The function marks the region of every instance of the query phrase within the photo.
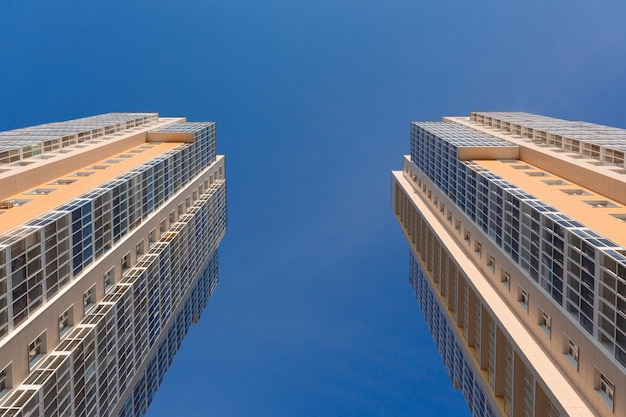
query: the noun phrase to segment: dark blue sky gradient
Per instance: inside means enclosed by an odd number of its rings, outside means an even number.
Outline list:
[[[549,0],[503,1],[281,1],[74,1],[4,1],[0,15],[0,130],[114,111],[155,111],[164,116],[185,116],[192,121],[218,122],[218,152],[227,155],[229,230],[220,250],[220,282],[199,323],[192,327],[147,416],[467,416],[463,398],[451,387],[408,284],[408,248],[390,210],[390,169],[400,169],[402,155],[409,152],[409,121],[438,120],[445,115],[469,115],[470,110],[517,110],[626,127],[626,5],[622,0],[557,2]]]

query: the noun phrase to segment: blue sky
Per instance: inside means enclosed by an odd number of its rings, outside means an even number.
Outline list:
[[[408,285],[408,250],[389,207],[390,170],[400,168],[402,155],[409,152],[409,121],[439,119],[445,115],[468,115],[471,110],[517,110],[626,128],[626,4],[620,0],[558,2],[553,0],[499,1],[285,1],[60,1],[4,1],[0,15],[0,130],[114,111],[155,111],[164,116],[184,116],[193,121],[218,122],[218,152],[227,155],[229,231],[220,249],[220,282],[199,323],[192,327],[147,416],[460,416],[468,414],[464,401],[448,380]]]

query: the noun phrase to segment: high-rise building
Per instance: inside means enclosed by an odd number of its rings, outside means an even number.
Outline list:
[[[191,324],[197,321],[218,281],[217,250],[226,228],[225,158],[216,154],[215,123],[188,123],[184,118],[163,118],[154,113],[114,113],[24,128],[0,133],[0,416],[143,416]]]
[[[626,175],[626,130],[582,122],[568,121],[519,112],[474,112],[468,117],[446,117],[440,122],[412,122],[410,155],[404,157],[403,170],[392,173],[392,206],[410,247],[410,282],[453,385],[461,390],[474,416],[626,416]]]

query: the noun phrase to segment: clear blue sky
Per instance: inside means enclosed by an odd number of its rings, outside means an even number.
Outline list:
[[[229,230],[220,250],[220,282],[199,323],[192,327],[147,416],[466,416],[465,402],[448,380],[408,285],[408,249],[389,207],[390,170],[400,168],[402,155],[409,152],[409,121],[439,119],[444,115],[468,115],[471,110],[517,110],[626,127],[626,4],[623,0],[427,1],[266,0],[262,1],[66,1],[44,2],[6,0],[0,8],[0,130],[114,111],[155,111],[165,116],[184,116],[193,121],[218,122],[218,151],[227,155]]]

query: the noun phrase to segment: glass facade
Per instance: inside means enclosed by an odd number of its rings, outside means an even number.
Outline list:
[[[131,238],[134,256],[124,255],[97,282],[103,284],[104,292],[96,296],[95,286],[88,289],[73,312],[83,319],[74,323],[71,309],[64,312],[55,323],[54,332],[41,333],[39,348],[24,380],[14,380],[5,396],[0,399],[0,416],[139,416],[144,414],[191,324],[197,322],[218,281],[217,249],[226,229],[226,182],[216,154],[215,123],[160,122],[157,114],[111,114],[0,133],[10,155],[14,155],[12,146],[19,143],[20,159],[33,157],[24,153],[25,146],[36,146],[23,137],[42,140],[41,149],[53,143],[60,147],[72,141],[110,140],[153,124],[164,124],[149,131],[157,133],[192,133],[193,141],[187,140],[69,200],[63,204],[0,235],[0,336],[8,343],[14,334],[29,325],[73,283],[91,275],[98,262]],[[162,219],[149,234],[134,237],[140,225],[156,216]],[[112,164],[155,146],[149,142],[105,162]],[[165,213],[162,208],[173,202],[179,203],[176,213]],[[85,174],[108,166],[84,167]],[[120,272],[116,281],[115,267]],[[180,194],[185,189],[189,197]],[[60,340],[56,346],[56,331]]]
[[[622,365],[626,366],[626,301],[618,288],[626,288],[626,249],[474,162],[458,159],[458,148],[464,146],[513,146],[511,143],[465,126],[447,122],[413,122],[411,132],[411,161],[443,191],[479,228],[535,281],[555,303],[567,310],[578,326],[601,342]],[[521,161],[510,160],[514,168],[526,169]]]
[[[478,371],[464,357],[461,347],[455,339],[453,331],[433,293],[429,288],[427,277],[415,257],[411,254],[410,260],[409,279],[412,288],[428,327],[442,359],[447,372],[452,382],[457,384],[463,394],[472,415],[478,417],[492,417],[497,415],[486,400],[486,394],[478,380],[474,378],[474,373]]]

